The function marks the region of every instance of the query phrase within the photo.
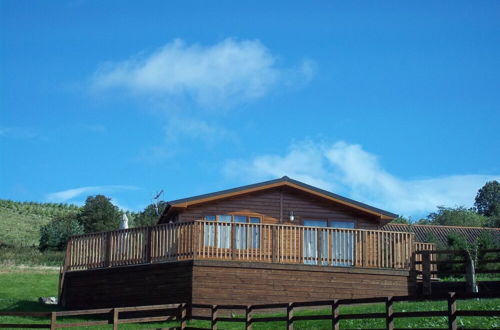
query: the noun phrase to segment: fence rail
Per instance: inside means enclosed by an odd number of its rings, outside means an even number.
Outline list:
[[[414,250],[414,234],[405,232],[393,232],[374,230],[349,229],[244,223],[228,223],[199,220],[194,222],[169,224],[77,236],[70,238],[64,271],[91,269],[128,265],[198,259],[307,264],[377,268],[410,269],[411,257]]]
[[[246,330],[251,330],[254,323],[269,322],[283,322],[288,330],[292,330],[296,321],[323,320],[330,320],[332,329],[340,329],[340,320],[369,319],[385,319],[386,329],[393,330],[395,318],[432,317],[446,317],[448,321],[448,329],[457,329],[457,317],[500,317],[500,310],[457,310],[456,301],[468,299],[500,298],[500,292],[486,293],[459,293],[451,292],[446,295],[422,296],[402,296],[350,299],[338,299],[323,301],[296,302],[252,305],[219,305],[197,304],[189,305],[185,303],[162,305],[96,309],[75,311],[47,312],[32,313],[28,312],[0,312],[0,316],[35,317],[50,318],[50,323],[44,324],[38,324],[0,323],[0,328],[48,328],[52,329],[112,324],[114,330],[118,329],[119,324],[151,322],[178,321],[179,326],[164,329],[217,329],[221,322],[235,322],[244,323]],[[393,312],[394,302],[436,301],[443,301],[447,301],[447,310],[439,311],[413,311]],[[340,314],[340,307],[344,305],[368,304],[366,303],[385,303],[385,312],[372,313]],[[299,307],[326,307],[330,309],[329,314],[303,315],[293,315]],[[94,316],[101,315],[106,318],[102,320],[57,323],[57,318],[75,316]],[[210,321],[210,328],[196,328],[187,326],[187,320],[199,320]],[[139,317],[135,315],[121,318],[125,313],[144,312],[151,312],[160,311],[161,315]],[[258,312],[267,313],[271,309],[280,309],[285,312],[284,316],[257,316]],[[243,316],[237,317],[226,317],[220,312],[239,310]],[[210,316],[192,313],[198,309],[208,310]]]

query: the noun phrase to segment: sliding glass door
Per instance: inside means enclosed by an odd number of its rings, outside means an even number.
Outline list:
[[[352,231],[333,231],[332,234],[332,248],[333,266],[353,266],[354,256],[354,239]],[[328,227],[339,228],[354,229],[354,223],[350,222],[330,221]]]
[[[327,220],[314,220],[304,220],[304,226],[309,227],[320,227],[318,228],[304,228],[303,248],[304,264],[327,264],[328,238],[326,231],[321,230],[321,227],[327,227]]]

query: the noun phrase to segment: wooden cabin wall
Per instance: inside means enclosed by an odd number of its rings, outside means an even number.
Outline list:
[[[302,265],[286,265],[228,262],[216,262],[196,261],[193,268],[193,303],[208,304],[259,304],[307,301],[391,296],[414,295],[415,285],[410,279],[408,271],[342,268]]]
[[[258,216],[262,217],[263,223],[274,224],[280,224],[280,213],[283,224],[288,224],[301,225],[304,219],[310,219],[342,221],[351,221],[355,222],[355,228],[362,229],[376,229],[380,228],[380,223],[378,219],[373,216],[360,212],[355,211],[337,203],[330,201],[287,187],[266,190],[190,206],[179,213],[179,221],[186,222],[202,219],[206,215],[235,214],[240,214]],[[289,221],[289,215],[292,210],[296,219],[292,222]]]

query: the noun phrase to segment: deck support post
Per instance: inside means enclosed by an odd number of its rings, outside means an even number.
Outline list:
[[[394,325],[393,306],[393,298],[394,297],[390,296],[386,298],[386,326],[387,330],[394,330]]]
[[[456,297],[455,292],[449,292],[448,295],[448,311],[447,309],[448,315],[448,329],[451,330],[455,330],[457,329],[456,314],[457,311],[456,306]]]
[[[293,303],[288,303],[287,310],[287,330],[293,330],[294,326],[293,328],[294,309]]]
[[[339,301],[338,299],[334,299],[332,303],[331,309],[332,323],[332,329],[335,330],[339,330],[340,328],[339,309],[340,306]]]

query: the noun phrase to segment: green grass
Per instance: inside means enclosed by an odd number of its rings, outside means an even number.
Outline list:
[[[37,268],[4,267],[0,271],[0,311],[49,311],[60,310],[57,306],[44,306],[38,303],[38,296],[57,296],[58,273],[55,269]],[[422,328],[447,327],[447,319],[443,317],[395,319],[395,326],[399,328],[412,328],[417,327]],[[462,328],[475,328],[492,329],[500,327],[500,318],[470,317],[460,317],[457,324]],[[457,301],[458,310],[500,310],[500,299],[486,299],[479,300]],[[394,311],[411,311],[446,310],[447,306],[446,302],[394,303]],[[386,325],[382,319],[374,320],[341,320],[341,328],[382,328]],[[342,306],[340,313],[365,313],[384,312],[384,304],[368,304],[355,306]],[[330,321],[300,321],[294,323],[295,329],[329,329]],[[20,317],[0,317],[0,323],[48,323],[48,319]],[[127,329],[160,327],[161,326],[172,326],[179,323],[165,323],[120,325],[120,328]],[[285,328],[284,322],[274,322],[270,323],[254,323],[254,330]],[[298,310],[295,315],[306,315],[329,314],[330,309],[323,310]],[[219,322],[219,329],[243,329],[243,323]],[[202,321],[189,321],[189,325],[196,326],[209,327],[209,323]],[[91,319],[73,318],[65,318],[64,322],[77,322]],[[111,326],[101,326],[99,327],[87,327],[91,329],[111,329]],[[265,315],[284,316],[283,312]],[[82,327],[78,329],[86,329]]]

